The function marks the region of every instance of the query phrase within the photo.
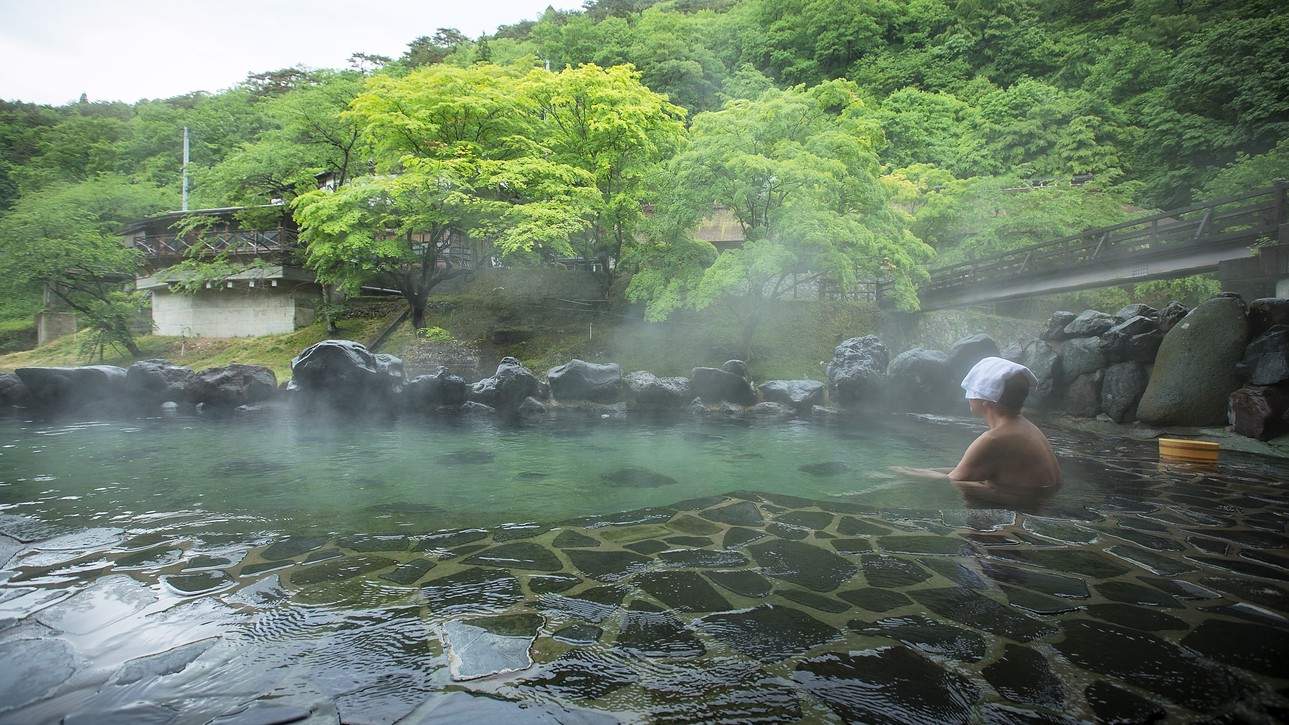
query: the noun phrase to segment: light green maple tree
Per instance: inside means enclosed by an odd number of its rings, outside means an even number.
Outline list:
[[[903,309],[917,309],[916,284],[925,274],[922,266],[932,251],[906,231],[903,215],[889,204],[875,151],[882,138],[880,128],[866,118],[854,84],[835,80],[815,87],[768,91],[757,100],[734,99],[720,111],[695,116],[689,147],[673,161],[674,195],[662,210],[671,231],[663,236],[680,258],[697,264],[705,258],[676,237],[718,209],[728,210],[741,226],[746,242],[717,256],[706,269],[674,268],[664,277],[648,270],[659,259],[656,253],[642,255],[642,271],[627,289],[629,297],[647,303],[646,316],[658,320],[676,308],[676,280],[686,280],[685,304],[701,309],[719,300],[734,300],[742,321],[742,352],[749,356],[753,335],[769,301],[781,298],[803,279],[830,282],[846,293],[865,280],[879,280],[886,285],[888,299]]]

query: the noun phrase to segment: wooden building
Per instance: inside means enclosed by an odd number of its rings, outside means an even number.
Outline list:
[[[124,230],[125,243],[143,254],[145,273],[136,280],[136,288],[150,293],[153,328],[157,335],[199,337],[234,337],[289,333],[314,322],[323,291],[312,273],[302,267],[297,248],[298,230],[285,206],[267,206],[252,210],[242,207],[170,212],[136,222]],[[191,274],[175,266],[190,258],[227,263],[235,271],[202,284],[195,292],[180,291],[179,285],[192,279]],[[264,220],[248,226],[239,221],[239,212],[252,211],[247,217]]]

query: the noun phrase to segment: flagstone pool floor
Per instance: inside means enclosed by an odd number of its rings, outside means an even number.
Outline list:
[[[922,510],[881,508],[744,491],[607,516],[410,536],[287,537],[241,552],[98,530],[78,531],[0,515],[0,560],[8,560],[0,585],[0,722],[310,723],[577,722],[1283,722],[1289,719],[1289,544],[1284,483],[1269,476],[1131,462],[1105,464],[1117,486],[1100,502],[1055,507],[1038,515],[991,509]],[[75,590],[62,585],[72,575],[93,583]]]

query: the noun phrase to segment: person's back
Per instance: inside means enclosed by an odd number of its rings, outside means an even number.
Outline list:
[[[1046,436],[1030,421],[1018,413],[996,412],[983,416],[990,424],[990,429],[984,433],[969,447],[962,460],[948,476],[955,481],[981,481],[996,487],[1012,489],[1045,489],[1058,487],[1062,481],[1061,472],[1054,452]]]

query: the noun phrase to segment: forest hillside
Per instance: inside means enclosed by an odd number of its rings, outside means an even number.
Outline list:
[[[8,99],[0,110],[0,339],[20,340],[52,283],[106,345],[134,345],[130,320],[147,298],[84,281],[135,272],[140,261],[117,241],[125,223],[181,206],[183,129],[190,133],[189,191],[191,208],[244,208],[245,224],[267,214],[288,214],[300,230],[299,262],[338,291],[377,286],[401,293],[416,329],[435,327],[431,297],[448,278],[441,255],[468,243],[473,258],[513,269],[572,258],[599,270],[602,295],[653,324],[735,303],[739,328],[731,347],[748,351],[772,305],[812,290],[816,298],[858,302],[880,281],[899,310],[917,310],[917,286],[934,267],[1259,187],[1289,176],[1289,7],[1273,0],[590,0],[580,12],[555,11],[473,39],[452,28],[409,29],[408,50],[396,59],[355,53],[350,67],[264,69],[225,91],[123,103],[89,100],[56,108]],[[1072,303],[1113,308],[1127,301],[1194,301],[1217,290],[1213,280],[1196,278],[1086,293]],[[721,250],[693,233],[716,209],[727,212],[742,244]],[[200,280],[230,273],[226,260],[190,259],[185,267]]]

